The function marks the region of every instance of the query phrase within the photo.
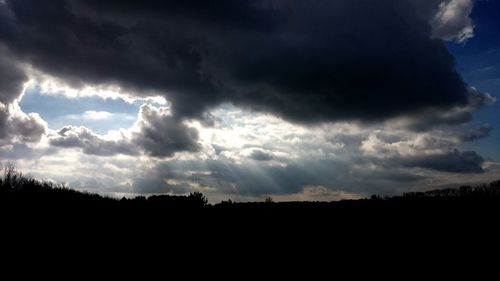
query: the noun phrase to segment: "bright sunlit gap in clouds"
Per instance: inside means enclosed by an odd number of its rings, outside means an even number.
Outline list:
[[[133,135],[141,131],[141,107],[146,106],[161,114],[159,110],[170,116],[168,107],[164,107],[168,102],[150,105],[151,100],[135,100],[136,107],[128,108],[128,116],[133,116],[131,126],[106,130],[103,134],[95,134],[89,129],[83,130],[71,128],[64,132],[57,128],[49,131],[49,140],[45,140],[45,150],[49,149],[50,135],[58,137],[76,130],[73,136],[87,142],[98,141],[100,146],[117,148],[117,153],[104,154],[100,161],[94,162],[99,152],[78,144],[44,156],[36,161],[20,161],[22,168],[36,175],[56,181],[62,179],[75,188],[100,192],[107,195],[132,197],[142,194],[182,194],[194,191],[204,192],[213,201],[231,198],[238,201],[257,200],[262,197],[272,196],[277,200],[328,200],[353,199],[367,196],[378,186],[391,186],[387,181],[371,174],[391,174],[391,165],[378,162],[382,159],[389,162],[398,161],[398,157],[417,157],[421,155],[443,155],[452,151],[461,141],[459,136],[438,130],[433,133],[386,130],[384,126],[392,128],[391,122],[379,127],[373,124],[363,125],[358,122],[338,122],[313,126],[294,124],[273,115],[239,108],[228,103],[211,110],[207,116],[210,122],[191,120],[182,121],[189,128],[194,128],[198,133],[198,149],[194,152],[182,152],[166,158],[150,158],[147,153],[124,148],[133,145],[132,141]],[[104,124],[118,112],[113,112],[113,106],[104,110],[99,104],[109,98],[96,93],[97,99],[91,102],[98,110],[85,110],[80,114],[64,115],[66,125],[77,119],[91,126],[94,120]],[[43,104],[43,97],[61,96],[71,102],[88,98],[91,94],[71,96],[64,93],[64,88],[58,88],[55,93],[37,92],[42,98],[38,105]],[[417,178],[425,179],[429,174],[423,170],[410,172]],[[374,184],[365,188],[356,187],[368,179]],[[405,173],[398,167],[394,167],[402,177]],[[62,172],[72,177],[62,178],[58,175]],[[43,169],[32,169],[33,165],[40,166],[43,162]],[[360,161],[360,157],[373,159]],[[38,87],[31,85],[27,89]],[[145,182],[140,178],[149,178]]]

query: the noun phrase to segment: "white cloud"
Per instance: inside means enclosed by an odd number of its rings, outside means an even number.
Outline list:
[[[22,111],[16,103],[5,106],[0,101],[0,146],[9,145],[17,142],[26,143],[35,143],[40,141],[47,130],[47,123],[36,113],[31,113],[27,114]]]
[[[109,112],[103,111],[85,111],[82,116],[83,119],[88,120],[102,120],[109,119],[113,114]]]
[[[117,140],[108,140],[94,133],[89,129],[85,127],[65,126],[56,133],[49,135],[50,144],[56,147],[67,148],[74,148],[81,149],[82,152],[86,154],[102,156],[111,156],[119,154],[130,155],[139,155],[139,148],[123,135],[121,139]]]
[[[380,131],[379,133],[371,133],[361,144],[360,151],[367,155],[381,158],[402,157],[407,157],[427,155],[443,154],[451,152],[459,144],[458,139],[451,137],[437,136],[437,134],[400,132],[395,134],[394,133],[388,134],[385,132]]]
[[[29,67],[28,71],[30,78],[29,86],[38,88],[41,94],[48,95],[61,95],[71,99],[86,97],[99,97],[103,99],[120,99],[126,102],[131,103],[138,102],[145,103],[149,102],[157,105],[166,106],[170,105],[164,97],[158,93],[152,92],[143,92],[142,90],[140,95],[132,90],[122,88],[122,87],[116,84],[101,84],[97,85],[89,84],[84,84],[80,82],[72,84],[67,81],[46,74]]]
[[[473,0],[444,0],[439,4],[439,8],[431,22],[433,29],[433,36],[448,40],[455,40],[459,42],[463,42],[473,37],[474,35],[474,25],[470,17],[474,2]]]

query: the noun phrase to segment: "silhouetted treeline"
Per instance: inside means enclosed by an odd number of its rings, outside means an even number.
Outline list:
[[[464,198],[475,197],[485,197],[489,198],[496,197],[500,197],[500,180],[493,182],[489,184],[483,184],[476,186],[470,186],[466,185],[458,188],[451,188],[439,189],[422,192],[412,192],[404,193],[403,197],[408,198],[453,198],[460,197]]]
[[[500,181],[474,187],[464,187],[405,194],[401,196],[387,197],[374,196],[364,199],[333,202],[274,202],[270,197],[260,202],[238,203],[229,200],[213,205],[200,193],[193,193],[187,196],[176,196],[164,195],[116,199],[70,189],[63,185],[34,179],[15,171],[12,166],[6,166],[0,176],[0,211],[1,239],[3,248],[12,247],[14,253],[22,253],[23,260],[28,252],[19,250],[24,247],[39,254],[39,260],[52,260],[49,256],[63,248],[63,253],[55,256],[73,262],[70,256],[88,253],[84,257],[103,258],[108,265],[110,253],[130,258],[135,264],[137,260],[142,260],[148,255],[142,254],[130,256],[135,251],[156,251],[153,257],[162,261],[165,256],[179,258],[174,249],[179,250],[190,258],[198,258],[204,262],[208,259],[215,260],[211,253],[232,253],[224,256],[239,263],[241,255],[250,256],[249,251],[253,253],[252,258],[273,257],[272,253],[294,258],[300,256],[313,261],[314,257],[330,261],[329,255],[335,255],[345,260],[345,254],[339,254],[339,249],[348,247],[347,253],[356,257],[349,261],[357,265],[363,249],[375,255],[371,260],[384,260],[389,245],[395,246],[404,252],[413,254],[417,250],[429,248],[463,251],[465,245],[486,249],[498,240],[497,222],[500,209]],[[428,252],[422,251],[421,256],[428,260]]]
[[[12,166],[6,166],[0,176],[0,217],[1,233],[11,238],[1,240],[6,245],[47,245],[46,253],[52,251],[51,245],[57,244],[69,249],[76,245],[90,246],[82,241],[95,241],[122,245],[114,241],[127,237],[125,245],[132,246],[131,241],[153,243],[151,249],[159,245],[183,244],[176,241],[205,239],[205,244],[191,243],[200,249],[209,244],[215,247],[211,252],[216,252],[221,245],[237,245],[242,241],[257,244],[266,243],[274,248],[279,243],[286,247],[302,242],[320,249],[331,244],[335,249],[340,245],[365,247],[367,238],[371,240],[373,245],[385,245],[379,241],[395,241],[402,238],[408,246],[417,240],[433,241],[442,246],[444,241],[455,247],[449,238],[460,234],[463,240],[476,236],[472,241],[493,241],[491,237],[497,240],[496,224],[500,210],[500,181],[474,187],[464,187],[406,194],[392,197],[373,196],[365,199],[330,202],[274,202],[271,197],[259,202],[238,203],[229,200],[210,205],[202,193],[194,193],[184,196],[158,195],[154,196],[116,199],[70,189],[63,185],[34,179],[15,171]],[[97,243],[99,250],[108,248]],[[355,244],[343,243],[354,239]],[[23,240],[17,244],[8,241]],[[268,253],[270,248],[264,248],[264,252]],[[161,253],[169,253],[169,248]],[[235,244],[227,242],[233,240]]]
[[[0,201],[4,207],[45,209],[63,208],[67,210],[84,209],[88,211],[106,209],[131,209],[139,212],[145,210],[176,209],[230,210],[261,211],[272,210],[299,211],[314,210],[341,210],[357,211],[367,209],[383,210],[389,208],[403,208],[431,209],[453,207],[467,207],[484,205],[488,202],[500,203],[500,180],[487,184],[476,186],[462,186],[458,188],[452,188],[440,189],[422,192],[412,192],[406,193],[401,196],[385,197],[374,195],[369,198],[356,200],[348,200],[329,202],[275,202],[269,197],[262,202],[255,202],[239,203],[228,200],[214,205],[208,204],[207,198],[201,193],[195,192],[185,196],[166,195],[140,196],[133,198],[127,198],[117,199],[86,192],[77,191],[60,184],[35,179],[16,171],[12,165],[5,165],[3,169],[3,173],[0,177]]]
[[[77,191],[69,188],[64,185],[46,181],[41,181],[25,175],[20,172],[16,171],[13,165],[5,165],[3,168],[3,173],[0,177],[0,201],[4,206],[9,205],[16,207],[23,207],[36,208],[44,207],[48,208],[63,207],[71,209],[80,208],[89,208],[89,210],[97,208],[114,207],[118,206],[133,207],[138,209],[143,208],[202,208],[208,204],[206,197],[197,191],[186,196],[162,195],[156,195],[148,197],[140,196],[131,199],[123,198],[120,200],[114,198],[106,197],[93,193]]]

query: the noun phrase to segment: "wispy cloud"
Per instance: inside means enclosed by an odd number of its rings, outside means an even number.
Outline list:
[[[109,112],[103,111],[85,111],[81,116],[83,119],[88,120],[103,120],[111,118],[113,114]]]

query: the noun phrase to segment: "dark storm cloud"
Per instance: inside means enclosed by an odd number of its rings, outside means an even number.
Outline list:
[[[441,39],[433,39],[442,27],[431,24],[441,3],[450,1],[381,0],[291,1],[266,0],[218,1],[214,3],[198,0],[172,1],[7,0],[0,7],[0,14],[4,15],[0,29],[0,40],[22,60],[28,62],[41,71],[57,76],[76,86],[82,83],[108,84],[117,83],[140,94],[152,91],[161,92],[172,102],[174,114],[180,117],[202,117],[205,110],[226,100],[245,107],[277,114],[288,120],[300,122],[332,121],[346,119],[377,120],[417,112],[423,109],[448,109],[455,106],[466,106],[468,102],[467,86],[454,69],[454,60]],[[153,154],[164,154],[153,149]]]
[[[485,124],[478,127],[472,129],[463,133],[459,136],[461,140],[465,142],[472,141],[483,138],[488,137],[493,129],[491,125],[487,124]]]
[[[496,102],[496,98],[487,93],[477,91],[475,88],[471,87],[467,89],[468,93],[468,100],[466,106],[456,107],[445,110],[434,108],[429,108],[421,111],[415,114],[410,114],[409,116],[405,116],[406,121],[404,122],[402,127],[415,131],[427,131],[438,125],[456,125],[468,122],[472,119],[472,114],[477,111],[486,106],[490,106]]]
[[[355,163],[371,163],[376,166],[384,169],[411,168],[422,168],[431,171],[454,173],[481,173],[485,172],[482,166],[485,161],[482,156],[473,151],[459,151],[455,149],[449,152],[427,155],[405,156],[400,156],[384,158],[362,157],[356,156],[351,160]],[[391,174],[387,179],[393,181],[397,174]],[[384,177],[387,173],[385,172],[379,172]]]
[[[10,58],[10,54],[0,45],[0,103],[7,104],[11,103],[15,99],[19,97],[22,91],[23,87],[23,83],[27,81],[27,76],[22,68],[14,61]]]
[[[431,171],[454,173],[481,173],[485,172],[482,166],[485,161],[482,156],[473,151],[460,151],[454,148],[453,150],[430,154],[423,153],[420,155],[415,155],[397,156],[380,158],[363,156],[363,157],[356,156],[352,158],[353,163],[371,163],[379,168],[388,169],[394,169],[403,167],[410,168],[422,168]],[[387,173],[382,173],[380,174],[384,175]],[[395,175],[391,175],[393,178]]]
[[[402,162],[403,166],[425,168],[444,172],[463,173],[483,173],[484,171],[482,164],[484,163],[484,159],[474,151],[466,151],[462,152],[455,150],[454,151],[443,155],[433,155],[403,159]]]
[[[0,41],[0,147],[6,144],[12,144],[15,137],[18,141],[27,142],[39,142],[47,127],[42,119],[36,114],[24,114],[17,106],[15,100],[21,96],[24,84],[28,79],[23,67],[11,54]],[[0,11],[0,25],[2,25],[3,17],[8,15]],[[2,34],[3,30],[7,26],[0,26],[0,34]],[[1,4],[0,10],[2,10]]]
[[[168,157],[173,156],[175,152],[187,151],[194,152],[200,150],[201,146],[198,143],[198,132],[195,128],[189,127],[175,119],[170,113],[164,110],[155,108],[148,105],[142,105],[140,111],[138,125],[141,130],[133,135],[132,141],[145,150],[149,155],[159,157]]]
[[[0,109],[0,146],[8,139],[9,135],[8,122],[8,118],[9,116],[6,108],[2,109],[1,107]]]

